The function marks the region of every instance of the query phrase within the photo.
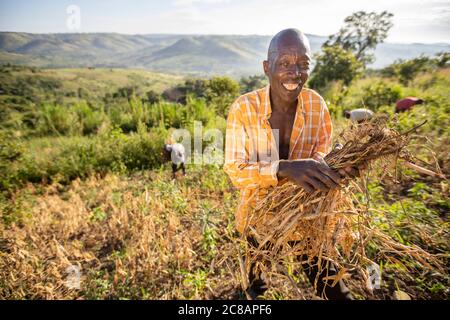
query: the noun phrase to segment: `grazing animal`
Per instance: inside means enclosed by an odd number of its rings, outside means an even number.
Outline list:
[[[186,174],[185,165],[186,158],[185,153],[185,149],[183,145],[179,143],[176,143],[172,144],[165,144],[163,149],[165,162],[171,160],[172,162],[172,169],[173,179],[177,178],[176,177],[176,172],[181,169],[184,175]]]
[[[424,103],[424,100],[419,98],[413,97],[407,97],[396,102],[395,113],[398,113],[408,111],[415,105],[421,104]]]
[[[349,119],[353,122],[360,123],[370,120],[373,116],[374,114],[371,110],[362,108],[358,109],[356,109],[349,111],[348,110],[344,111],[344,114],[345,118]]]

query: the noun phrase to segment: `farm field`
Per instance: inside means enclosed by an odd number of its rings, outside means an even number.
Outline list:
[[[248,89],[250,78],[237,81],[223,77],[187,81],[185,77],[121,69],[44,69],[25,67],[3,66],[0,78],[0,299],[247,299],[241,288],[239,265],[239,238],[234,229],[234,216],[239,194],[231,184],[221,165],[188,165],[186,176],[173,181],[169,164],[162,162],[161,148],[174,128],[185,128],[193,134],[194,121],[200,121],[205,129],[214,128],[225,134],[227,108],[238,95]],[[427,120],[415,133],[408,149],[425,168],[443,174],[445,178],[430,177],[416,172],[399,164],[380,180],[381,172],[371,171],[363,185],[366,191],[358,196],[368,200],[376,218],[374,226],[403,245],[416,245],[439,258],[443,268],[420,268],[411,258],[396,257],[388,262],[380,252],[384,249],[373,245],[367,249],[368,256],[382,268],[380,289],[370,290],[362,279],[349,276],[349,286],[357,299],[393,299],[396,290],[404,292],[412,299],[449,299],[449,193],[450,159],[448,151],[450,140],[450,69],[446,67],[421,73],[407,83],[375,73],[362,76],[344,89],[340,83],[332,83],[321,92],[328,104],[335,131],[334,142],[340,142],[339,134],[349,125],[342,115],[345,109],[367,107],[380,114],[396,117],[396,129],[405,131]],[[292,271],[291,276],[298,281],[302,294],[280,277],[263,296],[267,299],[317,299],[305,277]],[[419,96],[426,102],[407,113],[394,115],[394,102],[404,96]],[[162,94],[169,88],[176,88],[185,95],[177,103]],[[253,78],[255,88],[267,84],[263,78]],[[74,273],[80,281],[73,283]]]

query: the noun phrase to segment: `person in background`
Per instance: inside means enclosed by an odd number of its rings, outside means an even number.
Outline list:
[[[398,113],[408,111],[415,105],[423,104],[424,102],[424,100],[416,97],[407,97],[396,102],[395,113]]]
[[[369,121],[373,116],[374,114],[371,110],[363,108],[358,108],[360,109],[355,109],[350,111],[345,109],[344,114],[345,118],[349,119],[353,122],[357,123],[361,123],[365,121]]]
[[[177,178],[176,177],[176,172],[181,169],[184,175],[186,174],[185,167],[186,156],[185,155],[185,149],[183,145],[179,143],[175,143],[173,144],[165,144],[163,150],[164,156],[164,160],[167,161],[172,161],[172,169],[173,179]]]

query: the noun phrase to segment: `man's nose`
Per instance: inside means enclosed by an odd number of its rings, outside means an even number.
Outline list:
[[[299,78],[301,75],[301,70],[299,66],[295,65],[289,68],[288,72],[292,77]]]

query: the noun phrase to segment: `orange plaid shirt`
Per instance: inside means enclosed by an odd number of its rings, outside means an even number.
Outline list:
[[[238,231],[243,232],[247,223],[247,218],[251,208],[259,199],[267,194],[270,187],[274,187],[278,185],[277,175],[279,159],[278,139],[276,133],[272,129],[268,120],[272,112],[269,95],[270,89],[269,85],[264,88],[243,95],[236,100],[230,108],[227,121],[224,171],[228,174],[234,186],[240,190],[240,199],[236,214],[236,227]],[[295,119],[290,140],[289,155],[289,160],[298,159],[313,158],[317,160],[331,151],[332,123],[326,104],[322,97],[313,90],[304,88],[299,95]]]

